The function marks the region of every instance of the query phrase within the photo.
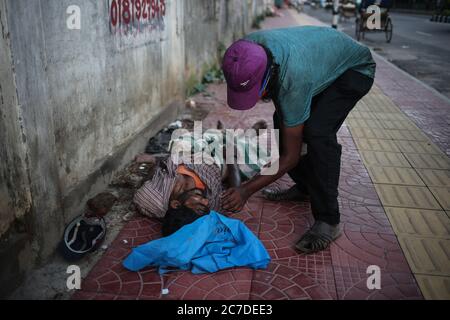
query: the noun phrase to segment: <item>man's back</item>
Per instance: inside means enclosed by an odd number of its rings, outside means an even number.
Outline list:
[[[321,92],[347,70],[352,69],[371,78],[375,77],[375,63],[368,48],[362,45],[343,33],[332,28],[326,27],[303,26],[290,28],[266,30],[253,33],[247,36],[246,39],[257,43],[265,47],[272,53],[275,63],[280,66],[278,83],[280,94],[285,100],[280,102],[282,108],[293,109],[288,104],[297,103],[297,117],[285,125],[292,126],[302,123],[308,119],[310,103],[313,96]]]

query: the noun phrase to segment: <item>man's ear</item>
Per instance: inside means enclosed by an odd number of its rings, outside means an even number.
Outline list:
[[[181,205],[181,203],[177,200],[171,200],[169,205],[171,205],[169,206],[173,209],[178,209]]]

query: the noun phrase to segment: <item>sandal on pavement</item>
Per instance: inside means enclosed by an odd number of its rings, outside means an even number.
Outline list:
[[[340,225],[331,225],[321,221],[316,221],[312,228],[304,234],[295,246],[297,250],[307,254],[312,253],[318,252],[327,249],[331,242],[332,242],[338,238],[342,233]]]
[[[309,201],[310,197],[308,195],[301,191],[300,191],[295,185],[288,189],[282,190],[281,190],[273,188],[268,188],[262,191],[263,196],[268,200],[273,201]]]

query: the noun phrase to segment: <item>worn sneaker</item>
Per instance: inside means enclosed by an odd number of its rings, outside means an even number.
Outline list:
[[[263,190],[262,193],[264,197],[268,200],[273,201],[309,201],[310,199],[309,195],[299,190],[297,186],[293,185],[291,188],[282,190],[274,188],[268,188]]]

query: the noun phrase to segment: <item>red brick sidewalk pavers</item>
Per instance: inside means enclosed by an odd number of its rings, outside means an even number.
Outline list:
[[[343,146],[343,156],[340,186],[340,199],[344,234],[328,249],[320,253],[311,255],[298,255],[293,248],[300,235],[310,227],[313,222],[309,204],[290,202],[279,203],[267,201],[259,194],[253,196],[243,211],[233,217],[242,220],[261,240],[269,252],[273,260],[268,269],[256,271],[240,268],[209,275],[195,275],[185,272],[178,272],[161,277],[151,268],[138,273],[127,272],[121,264],[133,247],[160,237],[160,223],[141,217],[129,222],[82,284],[82,290],[73,295],[74,299],[284,299],[358,299],[377,298],[400,299],[420,299],[421,295],[379,200],[377,194],[348,131],[345,125],[339,133],[339,139]],[[271,119],[274,107],[269,104],[261,104],[244,115],[223,107],[225,100],[224,85],[210,87],[214,102],[210,104],[212,109],[203,126],[213,126],[219,118],[228,128],[248,128],[258,119]],[[367,290],[367,268],[371,265],[379,265],[382,271],[382,290]],[[293,183],[286,176],[278,184],[285,187]],[[169,289],[169,294],[164,296],[160,292],[165,288]]]

